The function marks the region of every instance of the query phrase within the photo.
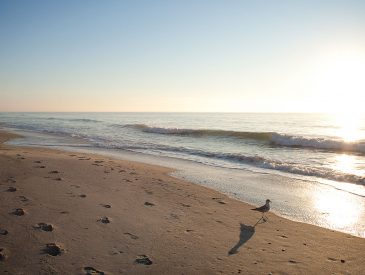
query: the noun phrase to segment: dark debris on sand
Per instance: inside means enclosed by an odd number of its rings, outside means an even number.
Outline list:
[[[50,232],[54,230],[54,228],[52,224],[43,223],[39,223],[35,226],[34,227],[34,228],[45,231]]]
[[[152,265],[153,262],[150,260],[148,256],[144,255],[138,255],[135,261],[135,263],[139,264],[148,265]]]
[[[18,208],[16,209],[11,213],[18,216],[22,216],[25,215],[25,211],[21,208]]]
[[[9,187],[7,190],[7,192],[16,192],[17,190],[17,188],[15,187]]]
[[[84,267],[84,271],[87,272],[84,274],[89,275],[104,275],[106,274],[102,271],[100,271],[92,267]]]
[[[4,229],[0,229],[0,235],[7,235],[8,233],[8,231]]]
[[[144,205],[147,206],[155,206],[155,204],[150,202],[145,202]]]
[[[63,251],[63,250],[60,245],[59,245],[55,243],[49,243],[47,244],[46,245],[46,246],[43,251],[49,255],[53,256],[57,256],[61,254]]]
[[[5,261],[7,259],[7,255],[2,247],[1,249],[0,247],[0,261]]]
[[[107,217],[101,217],[103,218],[99,219],[99,221],[105,224],[110,223],[110,219]]]

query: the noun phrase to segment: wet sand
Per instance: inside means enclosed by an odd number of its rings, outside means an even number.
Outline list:
[[[0,273],[9,274],[220,274],[363,274],[365,263],[365,240],[354,236],[288,220],[269,213],[267,222],[260,220],[261,214],[251,210],[252,206],[229,198],[213,190],[171,177],[167,168],[113,159],[96,155],[55,151],[46,149],[13,147],[2,144],[0,148]],[[3,132],[0,135],[0,143],[14,136]]]

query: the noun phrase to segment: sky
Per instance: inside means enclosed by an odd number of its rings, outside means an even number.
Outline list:
[[[142,1],[84,0],[56,1],[0,0],[0,112],[14,111],[57,112],[69,111],[78,112],[247,112],[351,112],[364,109],[362,105],[365,100],[365,1],[337,0],[329,1],[281,1],[277,0],[237,1],[194,0],[178,1]]]

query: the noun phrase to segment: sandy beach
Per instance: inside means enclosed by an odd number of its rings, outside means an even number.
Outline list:
[[[252,206],[229,198],[213,190],[171,177],[167,168],[108,158],[103,156],[35,148],[15,147],[1,144],[15,135],[0,132],[0,270],[2,274],[239,274],[364,274],[365,260],[365,239],[306,224],[294,222],[269,213],[267,222],[260,220],[261,214],[251,210]]]

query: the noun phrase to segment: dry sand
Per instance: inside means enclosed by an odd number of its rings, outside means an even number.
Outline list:
[[[15,147],[0,145],[0,272],[4,274],[105,274],[165,274],[321,274],[365,274],[365,239],[360,238],[310,225],[290,221],[269,213],[269,221],[257,223],[261,214],[250,210],[252,206],[229,198],[213,190],[179,180],[168,175],[169,169],[161,167],[113,159],[102,156],[48,150],[44,149]],[[0,144],[13,136],[3,132],[0,136]]]

